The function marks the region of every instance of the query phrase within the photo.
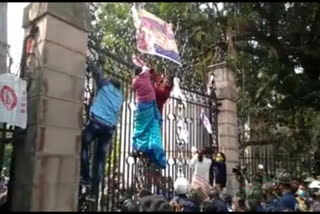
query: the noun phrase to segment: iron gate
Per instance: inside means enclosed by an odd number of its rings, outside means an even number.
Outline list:
[[[283,171],[290,172],[294,178],[301,178],[305,174],[314,175],[318,175],[320,170],[319,171],[320,162],[314,155],[306,154],[298,154],[294,156],[290,156],[286,154],[279,153],[279,146],[270,144],[272,145],[266,145],[262,147],[257,147],[255,150],[251,148],[254,152],[250,153],[243,149],[242,154],[240,157],[240,165],[246,169],[246,174],[250,181],[257,175],[258,169],[258,165],[261,164],[263,165],[266,172],[270,177],[274,177]]]
[[[108,150],[105,171],[104,182],[102,182],[100,196],[97,196],[98,202],[97,206],[99,211],[117,211],[121,198],[131,193],[136,193],[139,176],[143,176],[143,186],[153,193],[157,193],[161,185],[165,185],[169,192],[173,193],[173,183],[177,176],[183,176],[190,180],[193,172],[187,164],[191,158],[191,147],[194,146],[200,149],[207,147],[217,146],[217,114],[215,94],[211,97],[202,91],[194,91],[181,88],[186,98],[186,106],[181,100],[174,98],[169,98],[164,108],[162,128],[163,144],[167,160],[167,167],[156,175],[158,179],[154,179],[155,175],[151,176],[154,170],[145,167],[139,168],[140,160],[133,156],[132,141],[134,121],[135,97],[131,87],[131,78],[128,78],[124,71],[127,69],[120,64],[122,63],[116,63],[119,67],[114,70],[123,72],[106,72],[105,76],[118,79],[121,83],[124,100],[118,124]],[[189,143],[186,144],[181,141],[177,133],[178,128],[177,122],[181,120],[186,122],[189,133]],[[208,134],[200,119],[201,111],[210,119],[213,127],[213,135]],[[128,75],[130,70],[126,71]]]

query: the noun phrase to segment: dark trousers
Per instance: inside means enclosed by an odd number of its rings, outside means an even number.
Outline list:
[[[81,162],[81,174],[82,180],[88,183],[92,183],[93,190],[96,191],[98,190],[98,186],[103,176],[105,165],[105,160],[107,149],[108,144],[112,137],[113,132],[114,128],[102,124],[93,119],[91,119],[89,123],[85,128],[82,134],[82,139]],[[93,172],[92,179],[90,179],[90,156],[89,151],[91,142],[96,142],[96,139],[98,144],[95,153],[95,160],[96,166],[93,167]]]

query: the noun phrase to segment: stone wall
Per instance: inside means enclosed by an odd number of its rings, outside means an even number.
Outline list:
[[[230,66],[223,62],[209,67],[214,74],[215,78],[216,88],[217,88],[216,93],[220,104],[219,108],[218,119],[218,135],[219,151],[223,152],[226,156],[227,172],[227,189],[228,193],[233,194],[239,192],[239,184],[231,170],[239,163],[239,155],[238,130],[237,105],[237,91],[235,83],[235,79],[233,71]]]
[[[12,211],[77,211],[78,187],[80,171],[80,158],[83,100],[89,18],[89,12],[87,3],[32,3],[25,8],[24,13],[23,25],[26,36],[30,31],[32,24],[36,25],[39,29],[36,39],[35,52],[35,57],[31,58],[34,63],[26,70],[26,74],[31,84],[28,96],[28,125],[27,136],[24,143],[16,146],[16,177],[14,185]]]

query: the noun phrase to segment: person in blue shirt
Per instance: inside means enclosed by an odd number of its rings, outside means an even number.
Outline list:
[[[277,211],[282,212],[286,211],[290,211],[292,212],[297,211],[298,205],[295,197],[291,190],[291,183],[292,179],[290,174],[285,172],[280,175],[277,181],[278,183],[278,189],[281,193],[281,197],[278,204]]]
[[[274,188],[275,188],[272,182],[265,182],[262,187],[263,191],[263,195],[264,201],[263,206],[262,206],[265,212],[276,212],[278,206],[279,200],[274,193]]]
[[[222,199],[225,203],[227,207],[228,211],[228,212],[232,212],[232,196],[230,194],[224,193],[223,192],[221,199],[222,197]]]
[[[90,69],[92,70],[92,75],[96,83],[98,91],[94,101],[90,109],[90,118],[82,134],[81,164],[81,184],[86,185],[92,184],[92,191],[94,195],[97,192],[98,186],[103,176],[103,172],[105,167],[105,158],[108,144],[112,137],[114,131],[118,122],[118,117],[122,106],[123,98],[121,91],[121,86],[120,82],[114,79],[108,79],[104,78],[102,70],[93,65]],[[91,143],[97,139],[98,146],[95,154],[96,164],[91,180],[90,176],[89,149]]]

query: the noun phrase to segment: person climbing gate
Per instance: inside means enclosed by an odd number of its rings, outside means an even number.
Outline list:
[[[166,102],[170,96],[171,91],[173,87],[173,77],[169,76],[162,76],[157,73],[154,69],[150,69],[151,78],[154,82],[153,84],[155,91],[156,100],[158,108],[161,114],[163,114],[163,108]]]
[[[118,122],[118,116],[122,106],[123,98],[120,88],[121,88],[120,82],[114,79],[106,79],[103,75],[103,71],[95,66],[92,66],[92,74],[98,89],[97,95],[90,109],[90,118],[82,134],[81,164],[81,184],[86,185],[92,184],[92,194],[97,194],[99,183],[102,179],[105,165],[105,159],[107,150],[107,146],[112,137],[114,131]],[[98,144],[95,153],[96,162],[97,166],[93,167],[94,171],[91,180],[89,171],[90,165],[89,149],[90,143],[97,139]]]
[[[170,96],[172,90],[174,85],[173,83],[174,77],[170,75],[162,75],[158,74],[154,68],[150,69],[146,66],[149,66],[139,57],[134,54],[132,57],[133,62],[136,66],[141,67],[146,67],[144,68],[149,70],[151,81],[154,88],[156,101],[159,110],[162,115],[164,105]]]
[[[164,168],[166,167],[166,160],[165,153],[163,149],[161,131],[161,122],[162,120],[161,115],[157,106],[155,90],[152,83],[150,69],[144,66],[143,68],[139,67],[135,69],[135,77],[132,82],[132,88],[136,94],[137,106],[135,113],[134,127],[133,144],[133,149],[143,154],[144,157],[148,158],[149,161],[159,167]]]

